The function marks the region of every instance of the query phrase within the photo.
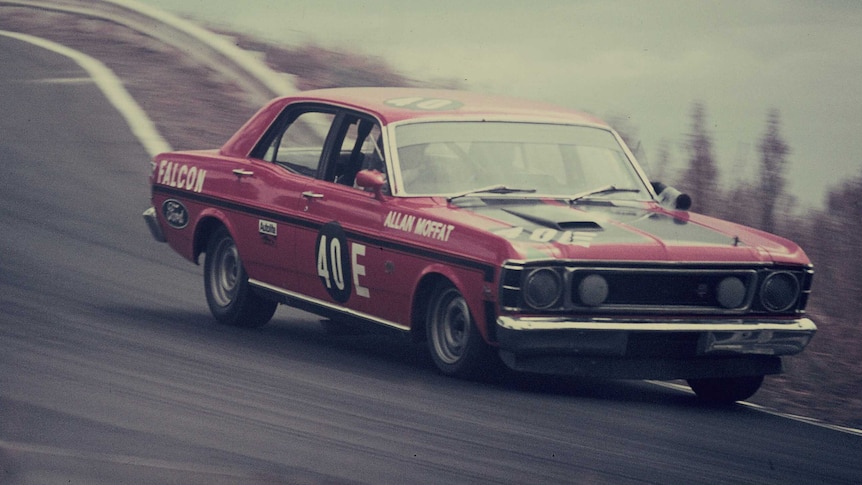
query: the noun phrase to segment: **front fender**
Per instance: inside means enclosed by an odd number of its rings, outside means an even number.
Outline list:
[[[487,302],[493,301],[493,282],[486,281],[484,271],[460,268],[438,263],[434,263],[426,267],[419,277],[412,296],[414,321],[420,323],[419,327],[424,327],[423,302],[427,302],[436,283],[442,280],[447,280],[460,292],[467,302],[476,325],[486,342],[493,341],[490,337],[492,330],[487,323],[486,306]]]

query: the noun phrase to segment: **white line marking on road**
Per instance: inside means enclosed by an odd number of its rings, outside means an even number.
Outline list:
[[[779,412],[757,404],[742,401],[737,403],[742,405],[761,412],[793,420],[836,431],[862,436],[862,430],[853,428],[825,423],[814,418]],[[646,382],[656,385],[693,394],[693,391],[687,386],[671,382],[650,380]]]
[[[48,78],[33,80],[29,80],[23,82],[33,84],[89,84],[94,83],[93,79],[89,77],[76,77],[74,78]]]
[[[42,38],[20,33],[0,30],[1,35],[29,43],[67,57],[74,61],[87,72],[108,100],[123,117],[127,123],[131,131],[138,139],[150,156],[173,150],[170,146],[162,137],[156,129],[154,123],[126,90],[121,81],[109,68],[99,61],[85,54],[67,47]]]

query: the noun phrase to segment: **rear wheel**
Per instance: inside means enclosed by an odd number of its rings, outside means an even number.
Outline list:
[[[496,358],[491,347],[485,342],[475,324],[466,301],[455,287],[448,283],[439,285],[433,293],[427,310],[425,324],[428,347],[435,364],[442,373],[451,376],[477,378],[493,369]]]
[[[245,271],[234,240],[225,228],[221,228],[212,235],[208,242],[204,267],[204,280],[206,297],[211,312],[220,323],[242,327],[259,327],[265,325],[272,317],[277,307],[278,303],[258,296],[248,283],[248,276]]]
[[[707,402],[724,403],[730,403],[747,399],[757,392],[761,386],[765,376],[750,376],[730,378],[718,378],[690,379],[687,381],[689,385],[699,398]]]

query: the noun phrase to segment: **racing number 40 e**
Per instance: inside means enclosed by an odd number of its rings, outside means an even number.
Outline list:
[[[369,298],[370,293],[368,288],[360,284],[360,278],[366,274],[366,268],[358,259],[365,256],[366,246],[358,243],[348,243],[346,235],[340,225],[336,222],[331,222],[322,227],[317,239],[316,250],[316,259],[317,273],[330,296],[337,301],[343,303],[349,299],[353,286],[357,296]]]

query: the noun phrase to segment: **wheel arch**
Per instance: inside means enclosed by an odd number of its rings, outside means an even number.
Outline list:
[[[465,282],[455,274],[448,267],[438,268],[431,268],[420,277],[412,297],[410,320],[410,331],[413,341],[420,342],[426,338],[425,320],[433,292],[440,284],[449,284],[456,288],[467,300],[474,323],[485,340],[490,343],[494,340],[487,322],[488,312],[494,313],[493,309],[483,302],[474,298],[470,298],[470,292],[465,290]]]
[[[426,339],[425,319],[433,292],[441,284],[454,284],[451,279],[439,272],[432,272],[424,274],[417,285],[413,295],[411,307],[411,335],[414,342],[420,342]]]
[[[205,252],[209,240],[216,231],[222,227],[227,228],[228,232],[233,233],[226,220],[221,214],[215,213],[203,214],[195,228],[195,232],[193,237],[192,260],[199,265],[199,258],[201,254]]]

